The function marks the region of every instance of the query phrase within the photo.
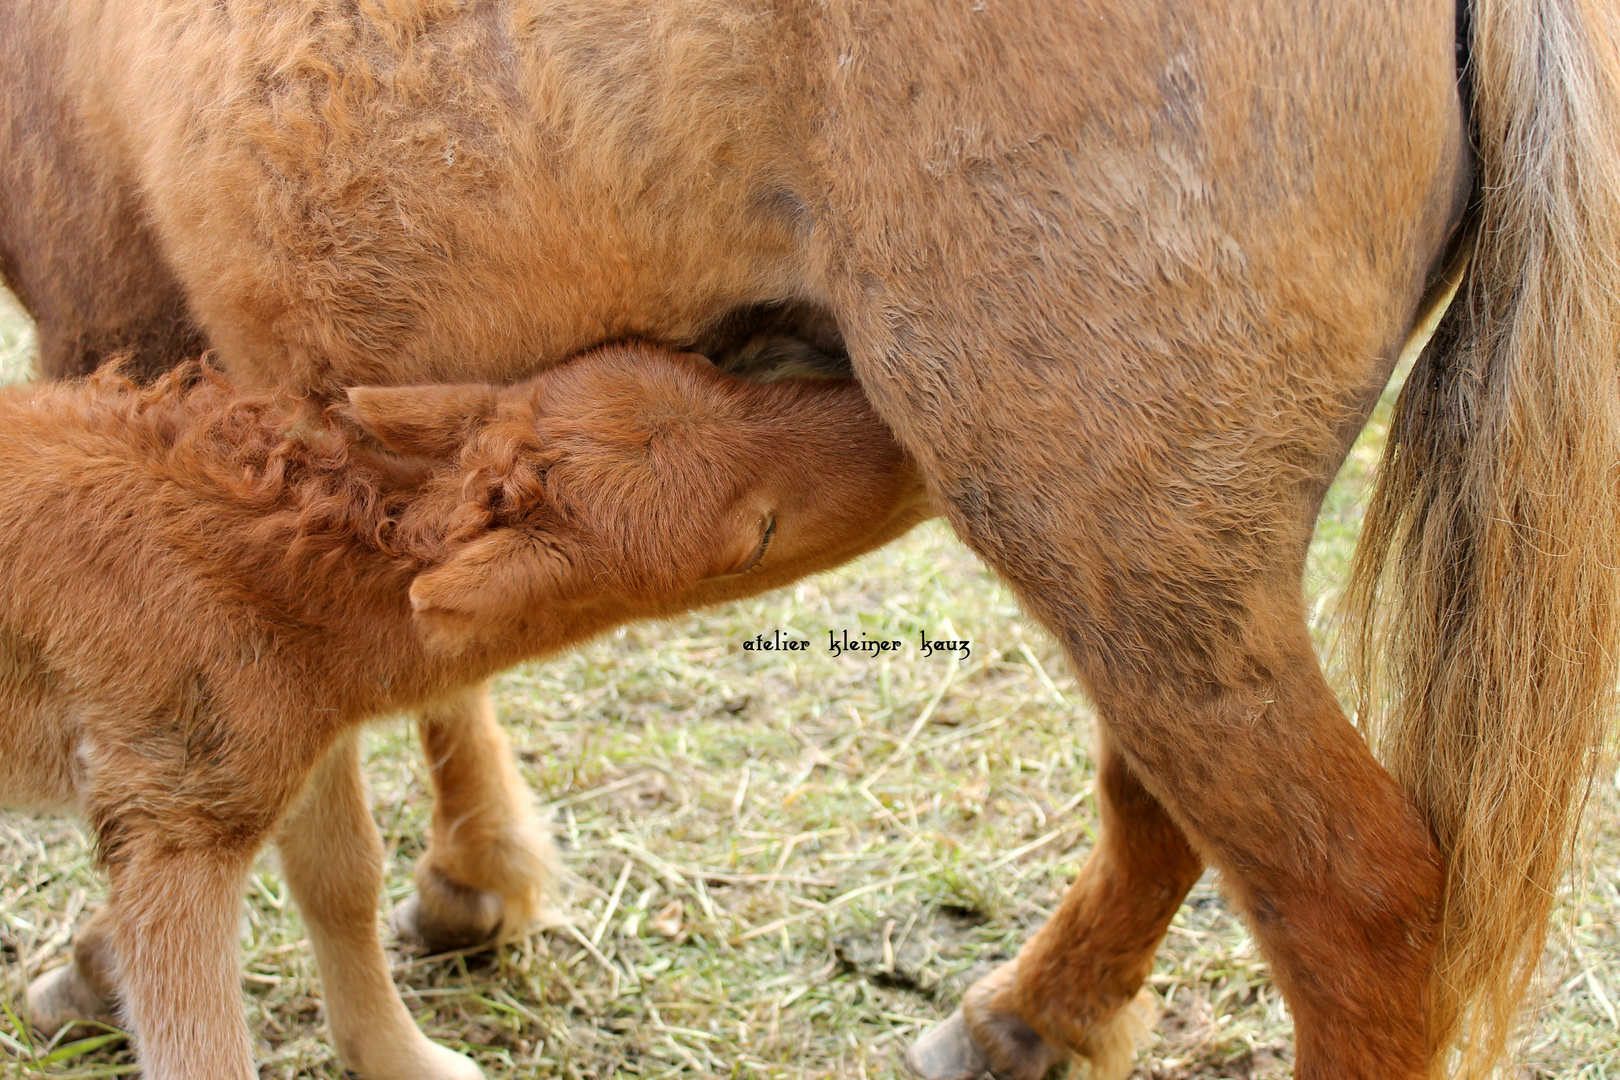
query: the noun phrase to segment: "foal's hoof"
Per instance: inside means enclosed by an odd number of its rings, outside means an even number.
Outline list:
[[[461,885],[438,873],[419,875],[417,895],[401,901],[393,910],[393,921],[397,937],[403,942],[435,954],[472,948],[491,943],[500,929],[503,915],[503,902],[498,894]]]
[[[117,1022],[109,1003],[91,988],[82,977],[75,962],[38,976],[27,988],[26,1003],[29,1020],[33,1027],[49,1038],[65,1028],[87,1023],[103,1024],[116,1026]]]
[[[413,1026],[391,1039],[377,1039],[375,1030],[361,1043],[353,1039],[339,1040],[339,1056],[348,1068],[371,1080],[486,1080],[484,1072],[470,1059],[445,1047],[430,1042]]]
[[[974,1042],[968,1030],[961,1011],[957,1010],[949,1017],[926,1032],[906,1051],[905,1062],[912,1072],[926,1080],[977,1080],[990,1071],[990,1063]]]
[[[416,1074],[420,1076],[431,1076],[436,1080],[485,1080],[485,1074],[478,1065],[468,1058],[447,1048],[433,1044],[432,1049],[432,1061],[431,1072]]]

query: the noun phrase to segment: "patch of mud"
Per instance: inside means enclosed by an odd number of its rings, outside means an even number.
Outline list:
[[[1281,1080],[1292,1075],[1293,1050],[1290,1043],[1281,1039],[1251,1046],[1234,1046],[1220,1035],[1218,1017],[1214,1015],[1207,994],[1199,990],[1184,988],[1175,993],[1171,1009],[1163,1011],[1157,1030],[1158,1036],[1149,1054],[1132,1075],[1134,1080]]]
[[[977,929],[987,922],[983,914],[962,906],[906,907],[886,914],[866,929],[841,935],[833,941],[835,954],[845,969],[881,986],[912,992],[943,1006],[953,1006],[972,983],[1011,957],[998,948],[985,948]]]

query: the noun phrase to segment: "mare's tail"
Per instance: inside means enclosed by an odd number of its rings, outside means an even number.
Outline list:
[[[1427,816],[1448,863],[1432,1001],[1435,1071],[1484,1077],[1503,1054],[1540,959],[1549,914],[1614,704],[1620,636],[1620,150],[1620,7],[1611,0],[1474,0],[1472,51],[1475,136],[1480,157],[1476,247],[1460,292],[1401,395],[1357,558],[1353,595],[1363,629],[1359,661],[1363,709],[1382,760]]]

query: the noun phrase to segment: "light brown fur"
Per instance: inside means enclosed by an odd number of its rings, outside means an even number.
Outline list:
[[[1480,125],[1480,170],[1511,210],[1481,216],[1480,319],[1490,333],[1526,314],[1544,325],[1516,354],[1542,360],[1489,367],[1482,408],[1455,414],[1523,440],[1490,507],[1579,484],[1586,494],[1522,524],[1547,531],[1516,547],[1484,543],[1491,574],[1413,593],[1435,625],[1484,596],[1474,656],[1484,695],[1445,708],[1504,746],[1549,688],[1564,702],[1545,721],[1577,745],[1536,777],[1487,766],[1509,789],[1577,790],[1610,679],[1605,661],[1548,681],[1545,668],[1602,655],[1616,640],[1604,618],[1616,562],[1585,542],[1614,493],[1593,471],[1610,453],[1612,340],[1614,144],[1614,15],[1595,0],[1529,0],[1515,9],[1546,30],[1514,30],[1498,0],[1479,0],[1478,117],[1459,101],[1451,0],[1041,2],[651,0],[219,5],[193,0],[106,5],[10,0],[0,6],[0,88],[31,104],[0,135],[0,265],[41,321],[46,355],[82,363],[97,281],[146,281],[144,313],[178,289],[192,324],[242,380],[324,397],[353,382],[519,377],[580,347],[628,332],[689,345],[717,338],[738,312],[785,304],[831,317],[863,386],[922,467],[955,526],[1059,639],[1098,705],[1118,782],[1099,786],[1106,832],[1055,921],[1005,973],[966,997],[966,1043],[1005,1075],[1027,1076],[1074,1052],[1118,1061],[1120,1017],[1196,862],[1216,863],[1250,917],[1293,1012],[1301,1077],[1422,1077],[1441,1063],[1458,1024],[1501,1025],[1433,981],[1433,963],[1538,940],[1541,906],[1494,871],[1449,887],[1443,864],[1489,866],[1449,825],[1449,784],[1381,769],[1327,688],[1304,627],[1298,579],[1317,504],[1448,259],[1472,188],[1469,122]],[[1533,409],[1498,406],[1554,371],[1587,373]],[[1531,812],[1507,823],[1508,851],[1557,853]],[[1418,635],[1396,670],[1420,681],[1453,662]],[[1489,450],[1434,481],[1482,493]],[[494,739],[468,738],[458,776],[501,752]],[[1439,410],[1408,409],[1410,434],[1445,430]],[[1494,904],[1526,915],[1506,937],[1488,929]],[[1481,969],[1489,1001],[1512,1002],[1515,983]],[[1525,131],[1546,170],[1511,169]],[[58,216],[37,191],[85,192]],[[1486,1063],[1501,1040],[1485,1032],[1469,1040]],[[129,336],[147,341],[152,320],[130,315]]]
[[[92,825],[113,892],[74,968],[116,994],[137,1035],[146,1075],[165,1080],[253,1076],[234,960],[237,904],[254,852],[274,835],[321,967],[333,1037],[348,1063],[375,1078],[477,1077],[475,1065],[424,1040],[395,993],[375,923],[382,857],[359,777],[355,726],[370,718],[464,694],[515,660],[554,652],[612,626],[774,586],[901,533],[929,510],[913,470],[853,383],[750,383],[720,374],[701,358],[626,346],[606,348],[506,390],[484,385],[354,389],[337,425],[263,398],[238,397],[221,377],[187,367],[143,391],[110,373],[85,384],[13,389],[0,398],[0,731],[0,804],[80,808]]]

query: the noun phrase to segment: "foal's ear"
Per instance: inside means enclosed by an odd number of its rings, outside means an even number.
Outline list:
[[[415,577],[410,589],[410,600],[420,634],[431,647],[452,649],[487,631],[497,628],[503,619],[535,606],[565,580],[570,568],[565,560],[548,546],[514,529],[499,529],[466,545],[446,562]]]
[[[356,387],[348,390],[348,416],[387,448],[400,453],[441,459],[453,456],[474,429],[494,414],[498,391],[485,383],[396,387]]]

